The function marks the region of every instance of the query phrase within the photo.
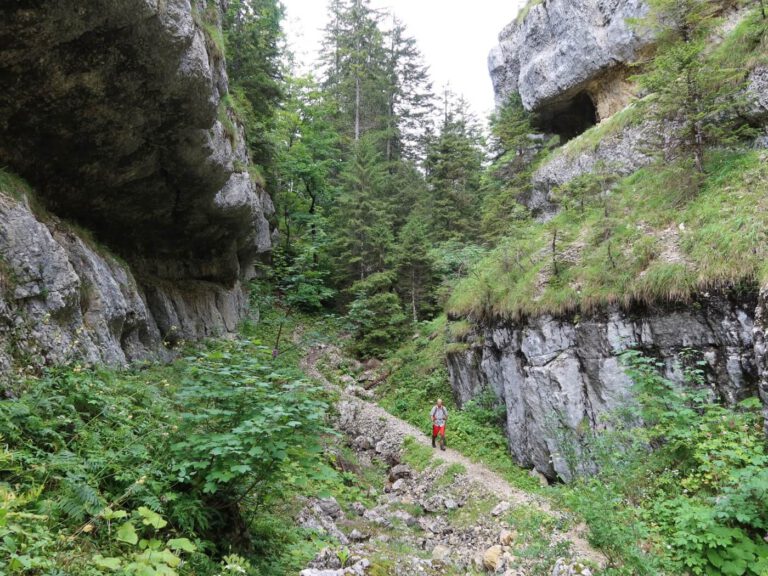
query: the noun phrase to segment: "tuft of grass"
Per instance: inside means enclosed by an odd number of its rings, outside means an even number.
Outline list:
[[[234,148],[238,140],[239,134],[235,121],[232,118],[231,114],[233,114],[231,101],[229,95],[227,95],[220,100],[217,112],[219,121],[223,126],[225,134]]]
[[[415,441],[411,436],[405,438],[403,446],[403,461],[412,468],[420,472],[426,470],[432,462],[433,453],[432,449]]]
[[[541,4],[543,0],[528,0],[526,4],[521,8],[515,20],[517,24],[521,24],[525,19],[528,15],[531,9],[537,5]]]
[[[651,166],[619,181],[608,197],[589,201],[583,209],[576,206],[564,208],[551,222],[525,221],[493,252],[476,266],[474,272],[456,286],[448,304],[449,314],[477,318],[519,318],[544,314],[565,315],[578,312],[590,312],[611,303],[630,307],[633,303],[688,302],[700,291],[760,282],[768,278],[768,157],[766,151],[712,151],[702,183],[687,183],[680,165]],[[520,265],[509,266],[506,256],[512,249],[524,255]]]
[[[746,73],[758,66],[768,63],[768,22],[763,19],[759,7],[754,7],[723,40],[714,50],[711,57],[714,66],[724,69],[742,70]]]
[[[31,198],[33,194],[31,186],[22,178],[4,168],[0,168],[0,193],[16,200],[21,201]]]

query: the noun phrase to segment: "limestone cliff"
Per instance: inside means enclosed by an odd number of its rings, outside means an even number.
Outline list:
[[[707,380],[722,400],[732,403],[756,394],[759,371],[753,341],[757,295],[753,293],[704,295],[691,305],[638,306],[630,310],[615,308],[581,318],[544,316],[521,322],[500,322],[478,328],[463,338],[466,348],[449,354],[448,365],[456,398],[462,404],[487,388],[492,389],[507,409],[506,426],[512,452],[518,462],[535,468],[552,478],[571,478],[573,463],[566,460],[566,449],[580,449],[579,441],[589,429],[610,426],[607,416],[631,402],[631,382],[624,372],[619,359],[621,353],[632,348],[662,361],[664,375],[674,380],[681,380],[681,367],[687,362],[705,360]],[[589,469],[590,461],[588,455],[579,455],[578,466]]]
[[[162,341],[195,338],[234,330],[246,309],[242,283],[252,275],[255,258],[270,248],[270,198],[248,175],[248,157],[241,133],[227,104],[228,78],[219,38],[221,6],[214,2],[182,0],[66,0],[62,2],[7,2],[0,7],[0,164],[28,181],[43,208],[35,209],[6,185],[0,211],[0,253],[3,260],[5,344],[0,356],[6,366],[19,355],[54,362],[69,354],[95,361],[121,362],[154,354]],[[87,241],[62,219],[87,229],[97,241]]]
[[[471,329],[455,341],[447,358],[456,400],[462,405],[485,389],[491,389],[506,409],[506,428],[512,453],[519,462],[554,478],[568,479],[576,469],[587,470],[593,465],[581,442],[590,430],[610,425],[609,416],[632,402],[632,385],[618,360],[622,352],[634,348],[660,361],[665,376],[680,382],[683,368],[692,356],[703,361],[707,380],[713,392],[728,404],[759,393],[768,407],[767,293],[752,277],[739,284],[721,284],[717,290],[700,290],[682,304],[669,299],[656,303],[625,300],[624,306],[606,303],[596,311],[555,315],[505,317],[479,314],[470,319]],[[603,167],[622,177],[650,164],[670,146],[672,129],[646,117],[634,103],[624,66],[637,58],[653,40],[638,35],[627,19],[640,17],[647,7],[642,0],[545,0],[530,3],[528,14],[506,27],[488,61],[499,105],[516,91],[543,131],[560,134],[567,142],[535,167],[530,188],[519,199],[541,223],[559,212],[553,191],[574,179]],[[736,114],[761,132],[753,146],[765,148],[768,131],[768,70],[760,59],[748,71],[744,100]],[[587,243],[582,238],[566,249],[563,258],[571,257]],[[673,247],[665,245],[659,258],[679,258]],[[732,25],[744,17],[745,11],[727,15]],[[626,221],[625,225],[641,227],[642,222]]]
[[[489,67],[498,105],[504,103],[511,93],[518,92],[526,109],[539,113],[542,125],[568,137],[578,134],[589,126],[623,108],[632,94],[627,80],[626,66],[634,61],[641,50],[650,43],[651,39],[638,33],[631,25],[630,19],[641,17],[648,8],[644,0],[545,0],[541,2],[532,2],[525,16],[507,26],[499,35],[499,43],[489,55]]]

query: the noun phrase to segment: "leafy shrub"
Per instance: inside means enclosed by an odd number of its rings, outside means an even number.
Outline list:
[[[289,573],[313,554],[305,541],[299,551],[296,528],[274,524],[273,510],[286,502],[286,495],[331,472],[320,454],[326,404],[321,390],[300,380],[298,368],[273,357],[256,339],[245,337],[238,340],[217,342],[173,365],[118,371],[71,366],[52,369],[40,376],[8,384],[0,409],[0,432],[4,443],[0,457],[0,575],[75,574],[86,576],[111,573],[152,575],[195,574],[200,576],[231,572],[217,555],[236,552],[266,575]],[[245,566],[243,562],[232,561],[229,566]]]
[[[758,576],[768,571],[768,545],[764,540],[768,526],[768,450],[762,430],[761,403],[756,399],[749,399],[731,407],[720,404],[705,383],[703,374],[704,364],[693,352],[683,353],[685,385],[663,378],[656,361],[633,351],[625,354],[626,372],[634,380],[638,406],[636,411],[629,410],[617,421],[615,430],[595,434],[586,442],[586,450],[604,457],[598,459],[599,471],[594,479],[584,475],[565,491],[566,500],[583,515],[591,527],[593,543],[608,551],[615,564],[638,574],[668,571],[679,573]],[[645,425],[639,427],[637,416]],[[657,568],[644,572],[648,566]]]

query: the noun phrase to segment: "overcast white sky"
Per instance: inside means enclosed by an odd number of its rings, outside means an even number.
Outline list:
[[[410,34],[416,38],[426,63],[429,67],[436,91],[448,82],[454,92],[462,94],[467,98],[476,114],[483,120],[492,110],[494,105],[492,84],[487,70],[487,56],[502,28],[514,19],[524,0],[372,0],[371,5],[375,8],[388,8],[404,22]],[[298,60],[305,65],[305,70],[312,70],[327,18],[327,0],[281,0],[287,9],[285,27],[289,42]]]

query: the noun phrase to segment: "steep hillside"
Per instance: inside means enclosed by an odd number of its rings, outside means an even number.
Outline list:
[[[454,291],[448,306],[452,318],[469,322],[448,357],[456,397],[463,403],[490,387],[507,407],[506,428],[515,459],[552,477],[570,478],[572,471],[564,460],[564,435],[582,439],[584,430],[604,428],[607,416],[631,401],[633,384],[625,375],[618,357],[627,349],[639,349],[659,360],[666,377],[680,381],[686,365],[703,361],[706,380],[719,397],[729,404],[757,394],[764,379],[763,297],[758,294],[766,281],[766,205],[768,153],[764,150],[766,119],[766,27],[759,8],[751,5],[735,12],[724,6],[706,52],[706,66],[738,69],[745,79],[736,114],[753,129],[750,138],[709,149],[704,174],[698,175],[675,150],[676,121],[662,122],[654,118],[655,95],[633,84],[625,66],[652,52],[653,36],[642,36],[625,19],[644,15],[645,3],[552,2],[532,3],[525,16],[502,31],[500,47],[491,54],[490,65],[499,102],[518,91],[537,128],[570,141],[536,161],[528,191],[518,196],[531,215],[510,225],[509,234]],[[590,104],[596,126],[573,121],[579,98]],[[581,465],[590,468],[590,456],[585,453]],[[626,89],[615,91],[617,77]]]
[[[127,2],[6,3],[0,9],[0,74],[4,88],[0,97],[0,163],[3,167],[0,236],[4,285],[2,313],[5,323],[0,354],[0,365],[53,363],[74,357],[118,363],[154,355],[167,343],[234,331],[247,306],[241,283],[252,276],[254,259],[270,248],[270,229],[265,217],[272,211],[270,198],[248,175],[248,154],[228,103],[228,84],[221,34],[221,6],[214,2],[132,0]]]

